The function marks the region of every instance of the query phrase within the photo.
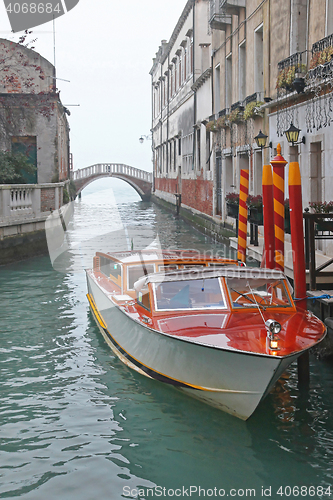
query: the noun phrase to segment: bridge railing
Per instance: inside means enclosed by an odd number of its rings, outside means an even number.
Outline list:
[[[132,177],[138,179],[151,183],[152,181],[152,173],[141,170],[124,164],[110,163],[100,163],[83,168],[72,172],[72,178],[75,182],[75,180],[84,179],[93,175],[104,174],[118,174],[127,175]]]

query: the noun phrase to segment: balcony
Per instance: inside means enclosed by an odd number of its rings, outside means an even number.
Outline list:
[[[254,93],[250,95],[245,98],[245,106],[252,102],[255,102],[259,101],[258,96],[256,91],[255,93]]]
[[[297,52],[286,58],[278,63],[278,76],[276,85],[277,89],[284,89],[290,92],[294,90],[294,83],[296,75],[300,74],[304,75],[307,71],[307,67],[304,63],[306,60],[306,52]]]
[[[329,77],[332,78],[333,66],[333,34],[326,37],[313,44],[312,49],[312,57],[310,63],[310,70],[308,74],[308,79],[312,81],[316,79],[323,80]]]
[[[226,31],[227,27],[227,26],[231,26],[232,22],[232,17],[224,14],[213,14],[213,15],[210,20],[209,23],[212,29],[216,29],[222,31]]]
[[[227,27],[227,26],[231,26],[232,20],[231,16],[230,15],[226,15],[221,9],[219,4],[219,0],[210,0],[210,15],[209,24],[212,29],[218,29],[216,30],[226,31]]]
[[[333,46],[333,34],[330,35],[313,44],[312,49],[312,57],[315,53],[319,52],[323,51],[323,50]]]
[[[230,15],[238,15],[239,13],[240,8],[245,8],[246,6],[246,0],[220,0],[220,7],[223,12]]]

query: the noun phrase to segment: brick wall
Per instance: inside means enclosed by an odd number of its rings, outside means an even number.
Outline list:
[[[183,204],[195,209],[208,215],[213,215],[213,182],[205,180],[200,177],[196,179],[182,179],[181,199]],[[169,193],[177,193],[178,179],[155,178],[155,189]]]
[[[170,193],[174,194],[178,192],[178,179],[159,178],[155,178],[155,189],[169,193]]]
[[[41,212],[51,211],[50,210],[50,209],[55,210],[55,188],[53,187],[46,187],[41,189]]]

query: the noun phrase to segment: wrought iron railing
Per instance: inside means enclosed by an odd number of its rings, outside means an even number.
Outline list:
[[[259,100],[257,98],[257,92],[254,93],[250,95],[245,98],[245,105],[250,104],[248,103],[252,102]]]
[[[237,101],[239,102],[236,102],[232,104],[230,109],[232,110],[230,111],[233,111],[237,109],[241,109],[240,110],[244,108],[243,103],[241,101]]]
[[[324,49],[329,47],[333,47],[333,34],[330,35],[324,38],[313,44],[312,49],[312,55],[313,57],[314,53],[324,50]]]
[[[287,68],[295,66],[297,68],[301,68],[304,63],[306,59],[305,59],[304,55],[306,51],[302,52],[297,52],[284,59],[278,63],[278,70],[279,72]],[[302,57],[303,54],[303,59]]]
[[[227,115],[229,111],[229,109],[227,108],[222,109],[224,110],[219,111],[218,115],[219,117],[219,118]]]

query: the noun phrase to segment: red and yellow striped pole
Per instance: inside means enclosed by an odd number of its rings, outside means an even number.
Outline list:
[[[270,162],[273,167],[273,182],[274,204],[274,219],[275,241],[275,268],[284,271],[284,170],[285,166],[288,162],[281,156],[281,145],[278,143],[277,150],[277,156]]]
[[[275,243],[274,220],[274,212],[273,189],[273,179],[271,165],[263,165],[262,183],[263,203],[264,240],[264,259],[265,267],[269,269],[274,269],[275,265]]]
[[[248,195],[249,181],[249,171],[244,169],[240,170],[240,184],[239,207],[238,234],[238,260],[245,263],[246,259],[247,235],[247,228],[248,212],[246,203]]]
[[[291,237],[293,261],[295,298],[301,299],[297,302],[297,307],[305,310],[307,309],[306,288],[306,274],[304,242],[303,220],[302,194],[300,169],[298,162],[291,162],[289,168],[289,176],[288,180],[289,188],[290,217]]]

